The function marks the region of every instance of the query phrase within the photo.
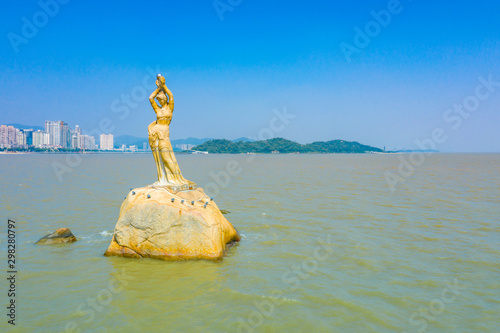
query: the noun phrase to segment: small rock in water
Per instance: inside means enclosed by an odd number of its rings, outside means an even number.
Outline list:
[[[78,240],[76,238],[68,228],[62,228],[58,229],[54,232],[42,238],[35,243],[36,244],[51,244],[70,243],[75,242]]]
[[[221,213],[225,215],[231,213],[227,210],[221,209],[221,211],[220,209]]]

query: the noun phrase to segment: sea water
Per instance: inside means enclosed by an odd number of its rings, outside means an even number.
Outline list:
[[[178,159],[183,175],[206,189],[240,233],[243,238],[221,262],[197,261],[175,262],[102,256],[111,240],[121,203],[131,188],[155,182],[156,172],[152,156],[145,154],[88,154],[80,155],[20,154],[0,156],[0,185],[2,272],[7,271],[7,219],[16,221],[16,242],[16,326],[7,324],[7,272],[0,285],[2,305],[1,330],[16,332],[432,332],[499,332],[500,310],[500,154],[434,154],[426,156],[421,164],[401,173],[397,169],[411,156],[394,154],[270,155],[179,155]],[[60,227],[69,227],[78,239],[76,243],[51,246],[34,245],[38,239]],[[400,177],[392,189],[387,182],[388,172]]]

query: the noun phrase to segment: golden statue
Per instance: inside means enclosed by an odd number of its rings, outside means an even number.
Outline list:
[[[148,127],[149,142],[156,163],[158,176],[158,181],[153,184],[153,186],[165,186],[174,190],[191,190],[197,187],[195,183],[187,180],[183,177],[174,154],[172,146],[169,137],[169,127],[172,118],[174,106],[174,100],[172,92],[167,88],[164,77],[158,74],[156,82],[157,88],[149,97],[150,102],[157,116],[157,120],[151,123]],[[155,97],[159,104],[155,101]]]
[[[241,239],[239,233],[225,217],[216,204],[201,188],[197,188],[196,184],[185,179],[180,172],[169,138],[169,126],[171,122],[174,106],[173,93],[165,86],[165,78],[158,74],[156,82],[157,87],[150,97],[151,104],[157,116],[157,120],[148,126],[149,141],[157,167],[158,181],[151,185],[131,189],[121,206],[119,218],[110,245],[104,255],[134,258],[149,258],[165,260],[195,260],[202,259],[220,261],[228,252],[229,247]]]

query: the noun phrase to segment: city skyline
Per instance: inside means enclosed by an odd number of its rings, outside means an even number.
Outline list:
[[[52,121],[46,120],[44,127],[33,125],[31,126],[17,123],[11,124],[0,124],[0,149],[26,149],[30,148],[53,149],[88,150],[117,151],[146,151],[150,150],[148,142],[143,142],[142,146],[130,144],[128,145],[115,143],[113,134],[100,133],[95,136],[91,134],[83,134],[87,131],[81,129],[79,125],[75,125],[73,130],[65,121]],[[174,143],[173,147],[183,150],[189,150],[195,146],[195,144],[185,143]],[[39,129],[44,128],[44,130]]]
[[[62,121],[53,121],[45,120],[45,131],[38,129],[34,131],[34,127],[39,128],[39,126],[33,126],[33,128],[17,128],[11,125],[0,125],[0,148],[5,149],[17,148],[22,149],[34,148],[49,149],[91,150],[98,150],[99,148],[93,135],[83,134],[78,124],[74,129],[70,128],[66,122]],[[103,134],[106,142],[106,146],[104,150],[113,150],[113,134],[107,135]]]

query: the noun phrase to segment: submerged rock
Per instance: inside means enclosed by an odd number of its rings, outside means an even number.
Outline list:
[[[42,238],[35,243],[36,244],[51,244],[70,243],[75,242],[78,240],[76,238],[68,228],[62,228],[58,229],[54,232]]]
[[[164,187],[143,187],[131,191],[121,206],[120,214],[111,243],[104,255],[138,258],[144,257],[165,260],[179,260],[198,259],[221,260],[226,253],[229,246],[241,239],[237,231],[223,215],[215,203],[204,192],[201,187],[195,190],[175,192]]]

